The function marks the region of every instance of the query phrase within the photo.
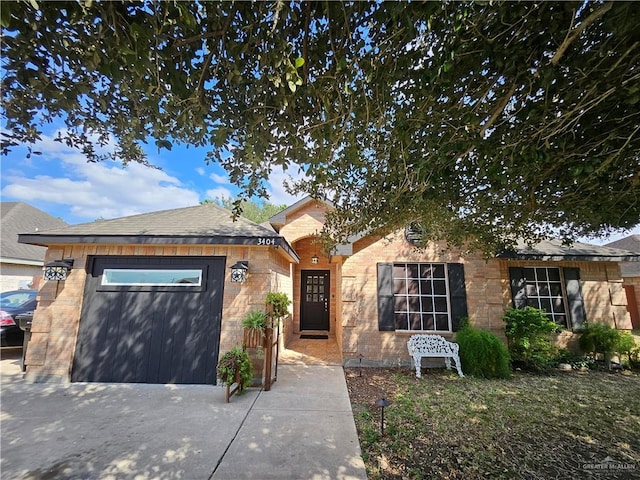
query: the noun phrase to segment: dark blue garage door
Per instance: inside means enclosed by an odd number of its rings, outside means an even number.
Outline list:
[[[225,261],[224,257],[107,256],[90,258],[71,381],[146,383],[198,384],[215,384],[221,324]]]

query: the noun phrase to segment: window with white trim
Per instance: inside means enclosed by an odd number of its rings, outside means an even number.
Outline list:
[[[563,327],[567,327],[567,314],[565,306],[563,287],[560,268],[556,267],[523,267],[523,271],[525,283],[526,303],[529,306],[544,310],[549,318]]]
[[[445,264],[437,263],[393,263],[393,283],[394,317],[396,330],[424,331],[437,332],[448,332],[452,331],[451,324],[449,286]]]
[[[170,286],[189,287],[202,285],[202,269],[160,269],[138,268],[105,268],[102,277],[101,285],[106,286]]]

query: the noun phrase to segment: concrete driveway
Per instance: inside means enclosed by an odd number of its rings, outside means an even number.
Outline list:
[[[268,393],[253,388],[225,404],[223,387],[132,384],[25,384],[19,371],[19,358],[3,351],[0,363],[1,387],[1,470],[3,479],[177,479],[365,479],[366,476],[341,366],[326,366],[280,365],[278,380]]]

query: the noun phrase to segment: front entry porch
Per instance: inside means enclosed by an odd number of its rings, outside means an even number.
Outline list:
[[[291,337],[284,348],[280,351],[279,360],[279,364],[300,365],[342,365],[342,358],[340,349],[337,344],[335,336],[329,335],[329,339],[314,339],[300,338],[301,334],[295,333]]]

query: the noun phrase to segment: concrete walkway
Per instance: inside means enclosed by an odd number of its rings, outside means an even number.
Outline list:
[[[1,455],[0,470],[3,479],[170,479],[367,479],[342,369],[338,366],[316,365],[280,365],[277,381],[268,393],[253,388],[225,404],[223,387],[131,384],[25,384],[13,369],[14,363],[4,356],[1,362]]]

